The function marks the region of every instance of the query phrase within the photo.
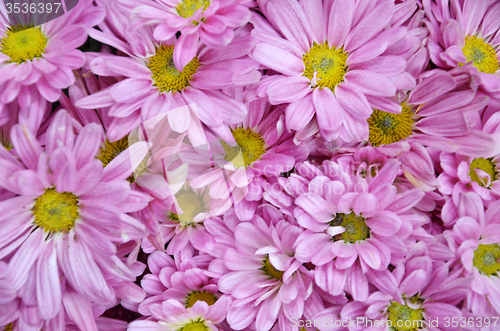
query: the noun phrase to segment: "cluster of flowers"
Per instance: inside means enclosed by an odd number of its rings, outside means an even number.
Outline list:
[[[369,330],[413,331],[420,330],[500,330],[500,0],[82,0],[66,14],[40,26],[11,25],[4,5],[0,17],[0,328],[4,330],[165,331],[254,330],[258,331]]]

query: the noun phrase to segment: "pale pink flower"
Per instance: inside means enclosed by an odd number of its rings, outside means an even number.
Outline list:
[[[406,71],[406,53],[411,52],[404,43],[409,28],[396,22],[394,27],[390,24],[396,10],[393,1],[380,1],[373,6],[367,2],[332,1],[316,2],[284,0],[274,1],[257,1],[270,24],[257,15],[253,15],[252,22],[256,27],[251,34],[258,40],[252,54],[253,58],[265,67],[281,74],[269,76],[260,82],[260,88],[272,104],[290,103],[286,111],[286,128],[300,131],[306,129],[315,116],[319,131],[327,142],[339,138],[347,142],[367,140],[368,136],[368,126],[366,122],[372,112],[372,108],[402,108],[387,98],[395,96],[397,90],[414,88],[415,78]],[[419,38],[407,35],[419,45]]]
[[[251,15],[249,8],[252,2],[248,0],[233,0],[229,1],[219,0],[206,1],[202,0],[156,0],[152,1],[129,1],[137,7],[132,10],[131,17],[132,24],[155,24],[153,35],[156,40],[164,42],[172,39],[179,31],[178,46],[174,49],[173,60],[176,67],[180,71],[196,56],[199,42],[211,48],[227,46],[234,38],[235,30],[247,24]]]
[[[99,23],[104,18],[104,11],[100,8],[95,7],[91,0],[81,0],[71,11],[63,16],[35,28],[17,27],[11,27],[4,13],[0,14],[0,104],[6,104],[16,100],[23,107],[28,107],[33,98],[37,99],[37,92],[50,103],[58,100],[62,90],[73,84],[75,80],[72,70],[82,67],[84,63],[84,55],[78,48],[87,40],[87,29]],[[23,40],[28,41],[30,49],[17,45]]]
[[[125,213],[142,209],[147,205],[148,197],[141,194],[131,192],[129,182],[114,179],[114,174],[107,169],[103,170],[101,162],[95,158],[102,136],[102,128],[96,124],[89,124],[75,137],[71,120],[66,111],[60,110],[53,118],[45,136],[45,148],[40,147],[33,134],[17,125],[12,128],[11,138],[17,158],[0,146],[0,162],[4,170],[0,176],[0,186],[17,195],[0,203],[2,225],[4,230],[2,234],[6,239],[3,244],[1,258],[9,263],[5,278],[20,297],[30,296],[30,312],[41,322],[54,319],[65,311],[80,328],[87,330],[96,330],[95,322],[86,307],[93,301],[109,305],[126,293],[123,288],[140,289],[133,283],[136,275],[122,260],[123,255],[116,245],[140,238],[146,234],[144,225]]]

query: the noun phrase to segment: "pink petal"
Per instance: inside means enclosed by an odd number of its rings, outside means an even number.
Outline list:
[[[253,55],[256,61],[270,69],[274,70],[288,76],[296,76],[301,75],[305,68],[304,63],[296,56],[286,51],[282,48],[265,43],[258,43],[253,50]]]
[[[36,290],[38,305],[40,316],[44,319],[51,319],[57,315],[60,309],[62,300],[61,293],[61,283],[59,277],[58,267],[56,253],[52,242],[49,242],[45,247],[37,263],[36,268],[37,277],[36,278]]]
[[[315,88],[312,94],[312,97],[316,113],[318,125],[322,128],[326,130],[334,130],[342,125],[343,117],[343,110],[333,92],[328,88],[318,89],[320,88]]]

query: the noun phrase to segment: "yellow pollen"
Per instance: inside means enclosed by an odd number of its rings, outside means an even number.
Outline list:
[[[35,220],[34,223],[40,227],[44,228],[45,232],[69,232],[74,225],[75,220],[79,216],[78,209],[78,198],[74,194],[67,192],[58,193],[55,188],[48,188],[41,196],[37,198],[33,210]]]
[[[355,215],[353,211],[349,214],[338,213],[334,219],[330,222],[330,226],[341,226],[345,228],[344,232],[335,237],[335,239],[340,240],[344,240],[345,242],[354,243],[358,241],[364,240],[370,237],[370,228],[367,226],[364,218],[360,216]]]
[[[129,140],[129,136],[125,136],[125,137],[117,141],[113,142],[106,140],[105,144],[100,150],[99,155],[96,157],[103,163],[103,167],[105,167],[115,158],[124,151],[132,144],[139,140],[135,138]],[[139,165],[134,171],[127,179],[131,184],[135,182],[135,178],[143,173],[147,171],[148,162],[151,155],[149,152],[144,158]]]
[[[424,323],[423,308],[415,309],[410,308],[407,304],[403,305],[399,304],[398,302],[392,301],[387,311],[388,317],[387,315],[388,320],[392,322],[392,328],[397,331],[414,331],[419,330],[424,328]]]
[[[264,273],[272,279],[281,280],[283,276],[284,272],[282,271],[277,270],[270,262],[269,259],[269,258],[268,254],[263,262],[263,267],[260,269],[264,271]]]
[[[42,57],[48,40],[39,27],[12,26],[5,32],[5,36],[0,40],[0,49],[2,53],[10,57],[11,61],[19,64],[37,58]]]
[[[197,320],[191,320],[191,322],[183,327],[179,329],[177,329],[175,330],[182,331],[208,331],[210,330],[206,325],[204,321],[201,318]]]
[[[412,126],[414,122],[412,118],[413,114],[408,107],[403,107],[401,114],[396,114],[385,112],[378,110],[374,110],[368,121],[369,127],[369,140],[372,145],[376,147],[383,145],[388,145],[405,139],[412,134]]]
[[[160,93],[173,91],[173,92],[182,90],[189,85],[192,76],[200,65],[198,57],[195,57],[184,67],[182,72],[178,71],[174,64],[173,57],[174,46],[169,46],[161,45],[156,48],[156,52],[154,56],[150,58],[148,66],[152,73],[153,85],[157,88]]]
[[[203,7],[203,11],[210,5],[210,1],[206,0],[184,0],[178,4],[176,8],[179,15],[180,16],[184,18],[188,18],[192,16],[199,8]]]
[[[485,42],[483,39],[476,36],[469,36],[465,38],[465,45],[462,49],[468,63],[472,61],[474,66],[481,72],[488,73],[492,74],[498,71],[500,67],[496,52],[495,51],[492,46]]]
[[[479,169],[487,173],[490,177],[491,183],[497,179],[498,174],[495,163],[493,162],[492,158],[487,159],[481,158],[477,158],[472,161],[469,168],[469,176],[471,180],[477,183],[483,187],[488,187],[488,177],[480,177],[476,174],[475,169]]]
[[[343,50],[343,48],[329,47],[327,42],[320,44],[314,43],[310,50],[305,54],[303,56],[303,60],[305,68],[303,75],[312,80],[316,71],[316,78],[318,78],[317,86],[321,88],[326,87],[333,91],[336,85],[343,82],[347,69],[346,61],[348,56]]]
[[[205,208],[201,197],[194,192],[190,190],[181,190],[175,195],[177,202],[183,213],[180,215],[172,213],[171,212],[170,219],[179,221],[180,225],[186,226],[194,223],[193,219],[199,214],[207,211]]]
[[[233,163],[237,167],[239,168],[243,166],[247,167],[262,156],[266,151],[264,147],[265,145],[264,139],[258,134],[249,129],[239,128],[231,131],[237,144],[235,147],[231,147],[226,142],[222,142],[225,151],[225,155],[224,159]],[[242,155],[243,161],[241,158]]]
[[[13,323],[11,323],[9,324],[4,327],[4,331],[12,331],[13,329]]]
[[[209,306],[213,305],[216,301],[217,299],[214,294],[204,291],[192,291],[188,296],[186,299],[186,308],[191,308],[198,301],[202,301],[206,302]]]
[[[500,270],[500,245],[496,244],[486,244],[484,245],[479,245],[477,249],[474,252],[473,264],[478,270],[480,272],[489,276],[493,275],[497,275]]]

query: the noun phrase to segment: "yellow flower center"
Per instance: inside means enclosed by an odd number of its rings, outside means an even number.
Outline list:
[[[186,300],[186,308],[191,308],[198,301],[202,301],[206,302],[209,306],[213,305],[217,300],[217,298],[211,293],[204,291],[192,291],[188,296]]]
[[[264,139],[258,134],[249,129],[238,128],[232,131],[233,136],[237,144],[234,148],[230,146],[226,143],[222,142],[225,152],[225,160],[233,163],[237,167],[239,168],[243,166],[247,167],[262,156],[266,151],[264,147],[265,145]]]
[[[282,271],[277,270],[270,262],[269,259],[269,258],[268,254],[263,262],[263,267],[260,269],[264,271],[264,273],[272,279],[281,280],[283,276],[284,272]]]
[[[36,58],[42,57],[48,40],[39,27],[12,26],[5,32],[5,36],[1,39],[0,44],[1,52],[10,57],[11,61],[20,64],[26,61],[32,60]]]
[[[13,324],[11,323],[9,324],[4,327],[4,331],[12,331],[13,329]]]
[[[185,0],[178,4],[176,8],[179,15],[180,16],[184,18],[188,18],[192,16],[199,8],[204,7],[203,11],[210,5],[210,1],[208,0]]]
[[[462,49],[468,63],[472,61],[474,66],[481,72],[488,73],[492,74],[496,72],[500,69],[499,61],[498,61],[496,53],[492,46],[485,42],[483,39],[476,36],[469,36],[465,38],[465,45]]]
[[[369,127],[369,140],[372,145],[376,147],[383,145],[388,145],[405,139],[412,134],[412,126],[414,122],[412,118],[413,114],[408,107],[403,107],[401,114],[396,114],[385,112],[378,110],[374,110],[368,121]]]
[[[487,244],[485,245],[479,245],[477,249],[474,252],[473,264],[480,272],[489,276],[493,275],[497,275],[498,271],[500,271],[500,245],[496,244]]]
[[[48,188],[41,196],[37,198],[33,210],[35,220],[34,223],[45,230],[47,232],[69,232],[74,225],[75,219],[79,216],[78,209],[78,198],[74,194],[67,192],[58,193],[55,188]]]
[[[192,76],[200,65],[200,63],[197,57],[195,57],[184,67],[182,72],[177,70],[173,61],[173,56],[174,46],[169,46],[161,45],[156,48],[156,53],[150,60],[148,66],[152,73],[153,85],[161,92],[180,91],[190,85],[189,82]]]
[[[491,158],[487,159],[481,158],[477,158],[472,161],[469,168],[469,176],[471,180],[477,183],[484,188],[488,186],[488,177],[480,177],[476,174],[475,169],[479,169],[485,172],[490,176],[491,182],[496,181],[498,173],[496,169],[496,165]]]
[[[338,213],[334,219],[330,222],[330,226],[341,226],[345,228],[345,231],[337,236],[334,238],[338,240],[343,239],[345,242],[354,243],[358,241],[364,240],[370,237],[370,228],[367,226],[364,218],[360,216],[355,215],[353,211],[349,214]]]
[[[181,215],[171,213],[170,218],[179,221],[180,225],[186,226],[194,223],[193,219],[199,214],[207,211],[204,206],[202,198],[192,191],[181,190],[175,195],[177,202],[179,206],[183,212]]]
[[[423,329],[424,325],[423,308],[416,309],[412,309],[406,304],[402,305],[397,302],[393,301],[390,305],[387,311],[388,317],[387,315],[388,321],[392,321],[392,326],[393,330],[400,331],[414,331],[418,330]]]
[[[209,331],[209,329],[206,325],[204,321],[205,320],[199,319],[197,320],[191,320],[191,322],[180,329],[177,330],[181,331]]]
[[[113,142],[106,140],[105,144],[100,150],[99,155],[96,157],[103,163],[103,167],[105,167],[115,158],[124,151],[132,144],[139,140],[135,138],[129,139],[129,136],[125,136],[125,137],[117,141]],[[139,165],[134,171],[127,179],[131,184],[135,182],[135,178],[139,176],[143,173],[147,171],[148,162],[151,155],[149,152],[144,158]]]
[[[309,79],[313,79],[315,74],[318,81],[316,85],[320,87],[328,87],[330,90],[334,91],[335,86],[343,81],[347,70],[346,60],[348,55],[343,50],[343,48],[329,47],[327,42],[320,44],[314,43],[312,47],[307,53],[303,55],[303,60],[305,68],[303,75]]]

